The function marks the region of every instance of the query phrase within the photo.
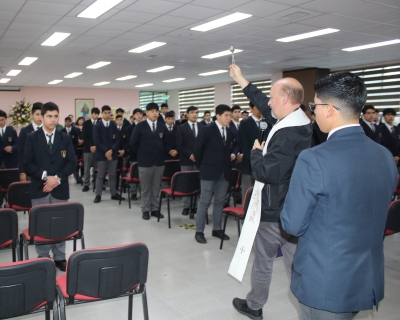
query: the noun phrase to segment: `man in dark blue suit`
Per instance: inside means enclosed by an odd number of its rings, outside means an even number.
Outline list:
[[[46,204],[64,202],[68,201],[69,197],[69,189],[68,178],[75,170],[77,161],[75,153],[70,137],[66,134],[56,129],[59,111],[58,106],[51,102],[43,104],[41,113],[43,118],[43,127],[26,136],[24,157],[25,171],[31,178],[31,186],[30,190],[32,205]],[[66,267],[65,252],[65,241],[60,243],[47,245],[37,245],[36,250],[39,257],[49,257],[49,251],[53,251],[53,257],[55,264],[61,271],[65,271]]]
[[[211,112],[209,111],[205,111],[203,116],[203,120],[200,123],[200,125],[205,126],[211,123],[212,122],[211,119]]]
[[[197,242],[204,244],[207,242],[204,235],[205,223],[207,212],[214,193],[213,222],[212,236],[229,240],[228,236],[223,234],[222,227],[222,213],[231,174],[231,161],[236,159],[235,155],[231,153],[231,148],[234,142],[232,134],[228,128],[231,120],[231,110],[229,106],[225,105],[218,105],[215,110],[217,120],[209,125],[203,127],[200,131],[196,141],[194,152],[194,156],[199,172],[201,183],[201,191],[199,204],[196,219],[196,231],[195,238]]]
[[[93,134],[93,138],[96,149],[96,153],[95,154],[98,166],[98,172],[96,180],[96,186],[94,203],[100,203],[103,188],[103,184],[106,172],[108,169],[109,179],[109,183],[111,198],[113,200],[126,200],[117,193],[116,186],[116,172],[119,152],[118,152],[120,145],[120,134],[114,121],[111,121],[111,108],[107,105],[102,106],[102,120],[97,123],[94,127]]]
[[[289,233],[299,237],[291,283],[291,290],[300,303],[300,308],[304,319],[352,319],[358,311],[372,309],[384,298],[384,262],[383,239],[388,209],[392,194],[397,182],[397,170],[391,153],[382,146],[368,138],[359,124],[359,115],[367,97],[367,90],[362,80],[357,76],[348,72],[339,72],[331,74],[315,83],[315,103],[309,105],[316,115],[316,120],[322,131],[329,133],[327,141],[319,146],[303,151],[299,156],[293,172],[289,189],[281,215],[282,226]]]
[[[399,171],[400,157],[400,128],[392,124],[394,120],[396,115],[396,111],[392,108],[387,108],[382,111],[385,122],[380,125],[380,127],[382,134],[382,145],[386,147],[392,154]]]
[[[178,128],[178,126],[174,124],[175,122],[175,114],[171,111],[170,111],[165,114],[165,123],[167,130],[167,143],[171,149],[175,150],[177,149],[176,144],[176,135]],[[178,160],[177,154],[175,154],[175,156],[168,154],[166,156],[166,160]]]
[[[159,111],[159,106],[155,103],[149,103],[146,107],[146,111],[147,119],[137,124],[133,132],[130,142],[131,151],[136,154],[138,162],[139,179],[140,179],[142,194],[142,219],[149,220],[150,216],[158,217],[159,211],[159,196],[161,183],[165,165],[165,155],[169,154],[173,156],[177,156],[177,151],[170,148],[167,141],[167,129],[163,121],[158,121]],[[162,213],[159,217],[163,218]]]
[[[365,133],[370,139],[380,144],[382,143],[382,135],[381,128],[377,125],[374,123],[376,111],[373,105],[365,105],[362,110],[362,114],[363,116],[359,121],[359,122]]]
[[[1,136],[0,143],[0,164],[1,168],[18,168],[18,159],[17,155],[18,149],[18,139],[17,134],[14,128],[10,126],[6,126],[7,115],[4,111],[0,110],[0,138]]]
[[[41,109],[44,103],[37,102],[32,105],[31,113],[31,117],[32,121],[31,124],[21,129],[19,136],[18,145],[18,163],[20,175],[20,181],[27,181],[27,177],[25,172],[24,159],[24,154],[26,138],[27,135],[35,131],[42,126],[42,120]]]
[[[65,133],[69,135],[73,144],[76,156],[78,157],[77,152],[78,154],[78,143],[79,131],[76,127],[72,126],[72,120],[70,116],[69,116],[65,118],[65,127],[61,130],[60,131]],[[74,173],[74,176],[77,183],[80,183],[81,181],[78,174],[79,167],[77,163],[76,169]]]

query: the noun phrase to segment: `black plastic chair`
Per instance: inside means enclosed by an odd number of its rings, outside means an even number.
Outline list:
[[[7,193],[9,185],[14,182],[19,182],[20,180],[20,175],[19,170],[18,168],[12,169],[0,169],[0,180],[1,192],[5,194]]]
[[[134,161],[130,167],[129,172],[130,173],[126,176],[122,177],[120,194],[121,196],[124,182],[127,186],[128,194],[128,200],[129,208],[131,208],[131,200],[130,187],[130,183],[139,184],[140,182],[138,170],[138,163]],[[121,198],[118,203],[121,204]]]
[[[32,208],[31,198],[30,193],[30,187],[31,181],[25,182],[14,182],[9,185],[8,190],[8,199],[6,205],[7,209],[8,208],[14,209],[16,211],[24,211],[24,214]]]
[[[22,252],[24,249],[25,259],[29,259],[28,250],[28,245],[39,244],[46,244],[57,243],[65,241],[73,240],[73,251],[76,251],[76,241],[80,238],[82,250],[85,248],[83,231],[84,213],[83,205],[79,203],[67,202],[63,203],[37,205],[32,208],[29,213],[29,228],[22,231],[20,235],[20,248],[21,260],[24,256]]]
[[[240,225],[240,221],[245,219],[246,215],[250,202],[253,190],[253,187],[250,187],[246,192],[243,201],[244,202],[243,206],[237,207],[228,207],[223,209],[223,213],[225,213],[225,217],[223,229],[223,233],[225,236],[225,233],[227,221],[228,216],[234,216],[237,221],[238,232],[239,238],[240,236],[241,230]],[[223,245],[224,237],[221,237],[220,249],[222,249]]]
[[[56,298],[56,272],[54,264],[52,260],[47,258],[41,258],[32,260],[4,264],[0,264],[0,319],[6,319],[45,311],[45,320],[50,320],[50,311],[53,310],[53,319],[58,320],[58,306],[55,302]]]
[[[190,204],[190,209],[193,213],[196,200],[196,196],[198,195],[200,188],[199,171],[186,171],[184,172],[179,172],[175,173],[172,177],[171,184],[171,188],[164,188],[160,190],[160,199],[159,208],[158,223],[160,220],[160,215],[162,200],[162,195],[165,195],[167,199],[168,215],[168,222],[169,228],[171,228],[170,217],[170,198],[181,197],[191,197]]]
[[[400,232],[400,200],[396,200],[391,203],[389,207],[389,211],[388,213],[387,220],[385,228],[384,237],[396,233]]]
[[[66,319],[65,306],[98,301],[129,296],[128,319],[132,320],[133,295],[142,294],[142,299],[144,319],[148,320],[148,313],[146,289],[149,253],[145,244],[141,243],[135,243],[113,247],[98,248],[83,250],[71,254],[68,260],[66,274],[57,277],[57,287],[60,312],[62,320]]]
[[[18,251],[18,260],[21,260],[19,249],[18,236],[18,218],[17,214],[14,210],[10,209],[0,209],[0,249],[7,249],[12,248],[12,256],[13,262],[16,262],[17,253]]]
[[[181,171],[181,166],[180,168],[179,160],[166,160],[165,162],[165,166],[163,174],[162,181],[171,181],[173,175],[176,173]]]
[[[240,175],[238,170],[236,168],[232,168],[231,170],[231,174],[227,192],[229,195],[229,200],[232,196],[232,193],[236,191]],[[234,207],[236,207],[236,200],[234,195],[233,198]]]

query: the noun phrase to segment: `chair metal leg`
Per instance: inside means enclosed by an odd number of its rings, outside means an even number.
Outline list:
[[[167,200],[168,216],[168,222],[169,228],[171,228],[170,215],[170,198],[167,194]]]
[[[85,249],[85,246],[84,237],[82,233],[81,242],[81,248],[84,249]]]
[[[128,184],[127,189],[128,187],[128,197],[129,209],[131,209],[131,199],[130,186],[128,182],[127,186]]]
[[[234,191],[230,194],[233,195],[233,199],[234,207],[236,207],[236,201],[235,192]]]
[[[190,208],[189,206],[190,210],[189,208],[190,212],[190,218],[191,220],[194,216],[193,201],[193,196],[194,195],[190,196]]]
[[[16,249],[17,253],[18,261],[22,261],[21,253],[23,251],[21,250],[19,242],[17,240]]]
[[[220,250],[222,249],[223,245],[224,238],[225,234],[226,226],[227,222],[228,214],[225,214],[225,217],[223,229],[223,234],[221,240],[220,246]]]
[[[24,236],[23,241],[24,250],[25,260],[29,260],[28,246],[28,242],[27,241]]]
[[[128,320],[132,320],[133,304],[133,295],[131,295],[129,296],[128,311]]]
[[[158,214],[159,212],[157,222],[161,221],[160,220],[161,209],[162,203],[162,194],[164,193],[160,192],[159,197],[159,207]],[[168,198],[168,195],[167,196]]]
[[[122,192],[123,186],[123,180],[121,180],[121,184],[120,193],[121,196],[119,200],[119,205],[121,205]]]
[[[19,245],[19,249],[20,261],[23,261],[23,238],[21,234],[20,236]]]
[[[146,288],[144,288],[142,295],[143,312],[144,316],[144,320],[149,320],[148,310],[147,299]]]
[[[64,298],[60,289],[57,284],[56,288],[57,290],[57,299],[60,311],[60,316],[61,320],[66,320],[65,306],[65,302]]]
[[[58,304],[57,297],[56,298],[56,299],[53,304],[53,320],[58,320],[59,318]]]
[[[76,250],[76,239],[74,239],[73,242],[73,252],[77,251]]]
[[[16,262],[16,248],[14,245],[12,248],[12,256],[13,262]]]
[[[241,218],[240,220],[238,216],[237,220],[238,234],[239,238],[240,236],[241,232],[240,223]]]

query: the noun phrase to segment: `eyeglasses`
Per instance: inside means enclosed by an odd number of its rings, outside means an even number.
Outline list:
[[[319,105],[332,105],[332,108],[333,106],[336,110],[340,111],[342,109],[331,104],[328,104],[324,103],[326,104],[320,103],[322,104],[318,104],[311,102],[309,102],[309,106],[311,111],[314,112],[315,112],[316,107]]]

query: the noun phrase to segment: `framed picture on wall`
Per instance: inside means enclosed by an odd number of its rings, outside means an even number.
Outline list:
[[[76,112],[75,115],[75,119],[79,119],[77,118],[82,117],[85,119],[88,114],[90,117],[90,111],[94,106],[94,99],[75,99],[75,108]]]

